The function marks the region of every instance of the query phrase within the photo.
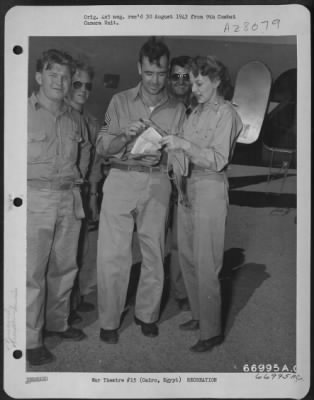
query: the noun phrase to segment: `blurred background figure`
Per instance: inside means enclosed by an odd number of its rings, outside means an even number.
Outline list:
[[[193,94],[191,88],[191,84],[189,76],[190,65],[192,58],[188,56],[184,55],[172,59],[170,65],[170,70],[168,88],[169,93],[176,99],[184,104],[186,108],[186,116],[188,117],[191,112],[197,105],[197,100]]]
[[[85,57],[81,56],[75,63],[75,72],[73,76],[70,90],[68,100],[72,108],[72,112],[75,117],[81,117],[89,135],[89,139],[92,145],[90,155],[89,169],[87,178],[92,181],[90,184],[86,181],[82,188],[82,193],[83,201],[86,217],[83,221],[80,237],[78,253],[78,260],[79,270],[75,285],[72,292],[71,309],[69,322],[74,323],[79,323],[82,319],[78,312],[87,312],[92,311],[96,308],[93,304],[86,301],[86,297],[94,291],[96,287],[96,263],[91,261],[91,257],[87,257],[90,251],[89,244],[89,232],[91,223],[95,222],[98,214],[97,205],[97,199],[98,195],[97,188],[97,184],[101,177],[101,169],[100,158],[96,156],[95,147],[96,138],[100,127],[97,119],[87,111],[85,105],[89,98],[92,90],[92,83],[94,76],[94,71]]]
[[[178,197],[176,188],[173,184],[170,206],[169,217],[169,235],[171,235],[170,262],[170,270],[171,290],[181,311],[187,311],[190,309],[186,290],[178,258],[177,227],[177,199]],[[184,55],[173,58],[170,63],[168,86],[169,94],[174,98],[185,105],[186,109],[186,116],[190,113],[192,108],[191,103],[191,86],[189,74],[191,57]]]

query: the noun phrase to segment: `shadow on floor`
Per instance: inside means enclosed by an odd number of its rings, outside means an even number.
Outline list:
[[[262,264],[250,263],[244,264],[245,258],[243,249],[239,248],[231,248],[225,252],[224,259],[224,264],[220,275],[222,299],[222,324],[223,330],[226,336],[232,327],[236,317],[245,306],[254,293],[270,275],[266,271],[266,266]]]
[[[248,191],[232,190],[229,193],[229,201],[231,205],[244,206],[256,208],[270,207],[283,208],[296,208],[296,203],[297,199],[295,194],[285,194],[269,193]]]
[[[245,306],[258,287],[270,276],[266,271],[266,266],[261,264],[251,263],[245,264],[245,257],[244,250],[240,248],[232,248],[225,251],[223,268],[220,274],[222,299],[222,323],[225,334],[232,328],[235,318]],[[161,306],[160,322],[168,320],[180,313],[178,306],[171,294],[171,285],[169,269],[170,263],[170,255],[168,255],[165,261],[165,282]],[[122,330],[133,323],[133,316],[134,318],[133,308],[135,301],[136,291],[140,274],[140,262],[132,266],[127,298],[128,310],[122,318],[121,327]]]

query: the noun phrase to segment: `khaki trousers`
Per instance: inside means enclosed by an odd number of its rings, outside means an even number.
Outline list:
[[[158,318],[164,282],[164,269],[163,265],[165,241],[165,226],[171,188],[169,180],[166,174],[159,172],[146,173],[133,171],[124,171],[112,168],[103,186],[103,197],[100,215],[97,258],[98,286],[98,301],[100,325],[102,329],[115,329],[119,328],[121,315],[124,310],[132,262],[132,239],[135,221],[137,226],[137,234],[142,257],[141,272],[136,295],[135,316],[146,323],[155,322]]]
[[[77,265],[76,261],[78,241],[81,225],[81,221],[74,216],[74,198],[72,190],[54,191],[29,188],[28,193],[27,228],[27,349],[39,347],[43,344],[42,331],[45,324],[47,330],[64,331],[69,327],[67,321],[69,313],[70,297],[71,291],[77,272]]]
[[[180,264],[179,260],[178,247],[178,219],[177,215],[178,213],[178,208],[177,204],[173,204],[171,212],[172,212],[171,221],[172,219],[171,230],[171,250],[170,265],[170,269],[171,289],[174,295],[175,299],[185,299],[187,296],[187,292],[185,286]]]
[[[81,234],[83,237],[81,242],[79,242],[82,247],[78,278],[79,296],[86,296],[94,292],[96,288],[97,282],[96,257],[97,245],[96,245],[98,233],[97,229],[96,231],[88,232],[88,225],[86,220],[82,223],[85,225]]]
[[[221,299],[220,284],[218,276],[223,264],[225,228],[228,203],[227,181],[224,175],[200,176],[194,175],[187,180],[188,199],[193,207],[187,208],[179,204],[178,209],[178,233],[179,259],[187,291],[192,314],[192,318],[200,321],[200,339],[205,340],[217,335],[221,334]]]

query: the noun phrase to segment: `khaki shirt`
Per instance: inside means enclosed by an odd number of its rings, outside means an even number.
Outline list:
[[[105,121],[100,131],[96,144],[96,148],[98,153],[104,156],[109,156],[108,151],[111,141],[117,136],[124,132],[128,125],[141,119],[150,119],[158,125],[162,129],[169,134],[177,134],[181,132],[183,123],[185,116],[185,109],[184,105],[168,97],[166,90],[164,92],[164,96],[159,104],[151,111],[149,107],[143,102],[141,94],[141,82],[136,87],[119,93],[113,96],[105,116]],[[129,158],[130,152],[134,143],[131,142],[122,149],[118,154],[114,155],[115,161],[127,164],[138,164],[141,162]]]
[[[88,167],[90,159],[90,150],[91,146],[88,139],[88,133],[80,116],[78,113],[74,113],[68,105],[64,104],[58,115],[54,115],[40,104],[36,95],[34,94],[29,98],[28,105],[28,151],[27,156],[28,168],[27,172],[28,180],[61,181],[69,181],[73,182],[85,177]]]
[[[97,136],[100,130],[100,124],[97,118],[85,110],[83,110],[82,115],[83,118],[86,123],[87,128],[89,137],[90,144],[91,143],[93,147],[94,145],[95,147],[96,143]]]
[[[195,165],[215,172],[219,172],[224,170],[230,161],[236,144],[236,140],[242,129],[242,121],[234,108],[228,101],[224,101],[214,104],[200,104],[194,109],[185,123],[183,129],[183,137],[192,143],[191,148],[186,153],[190,161]]]
[[[101,127],[101,126],[97,118],[96,118],[91,114],[85,110],[83,110],[82,115],[88,131],[89,139],[92,145],[91,154],[91,160],[88,173],[88,179],[90,183],[96,183],[100,182],[103,177],[102,166],[105,161],[104,157],[96,153],[96,140]]]

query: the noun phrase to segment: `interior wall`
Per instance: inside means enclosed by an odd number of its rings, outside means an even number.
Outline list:
[[[75,57],[80,54],[88,56],[95,70],[94,86],[87,107],[101,122],[109,102],[114,93],[136,85],[138,81],[137,62],[139,49],[148,37],[31,37],[29,43],[29,94],[36,89],[34,79],[36,62],[43,51],[53,48],[65,50]],[[234,35],[232,38],[225,37],[219,41],[212,37],[198,39],[189,37],[166,37],[165,41],[169,47],[172,57],[185,54],[191,56],[212,54],[217,56],[229,69],[233,83],[237,72],[242,65],[252,60],[258,60],[264,62],[270,69],[274,80],[283,72],[291,68],[297,68],[296,43],[292,39],[280,43],[276,40],[272,41],[268,36],[267,41],[262,38],[256,38],[256,42],[246,41],[242,38],[239,42]],[[120,81],[117,89],[104,88],[103,77],[104,73],[120,74]]]

